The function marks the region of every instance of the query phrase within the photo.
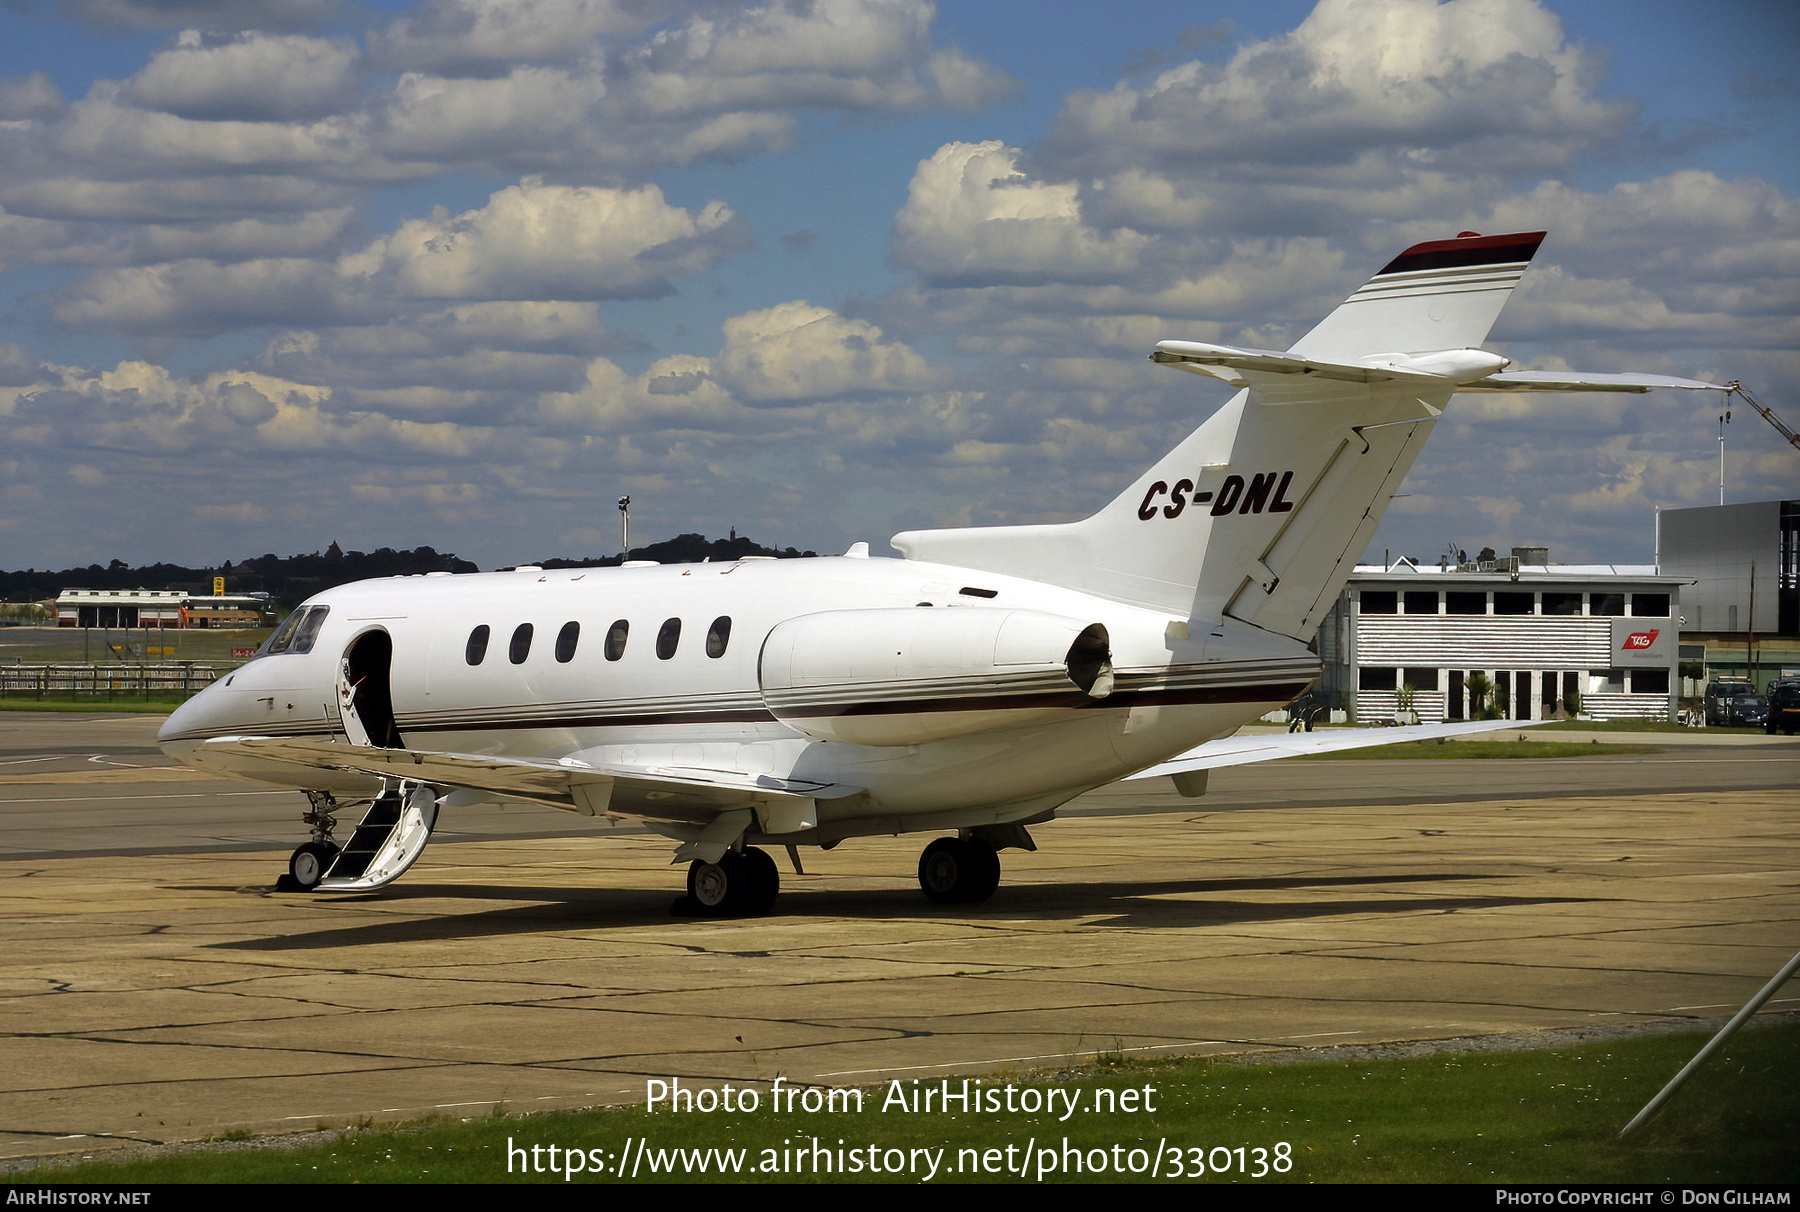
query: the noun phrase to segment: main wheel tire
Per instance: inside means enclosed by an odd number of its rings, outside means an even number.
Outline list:
[[[990,897],[997,886],[1000,870],[998,855],[990,844],[980,839],[939,838],[926,847],[919,862],[918,877],[921,888],[929,899],[938,903],[970,903],[984,901]]]
[[[744,849],[742,857],[746,876],[745,896],[740,912],[747,916],[760,916],[769,912],[776,902],[780,888],[779,869],[774,859],[765,851],[753,847]]]
[[[738,904],[743,898],[747,876],[741,856],[728,851],[717,864],[696,860],[690,864],[688,875],[688,894],[698,913],[704,916],[726,916],[736,912]]]
[[[290,857],[288,873],[290,879],[300,891],[311,891],[316,889],[329,870],[338,853],[338,848],[322,843],[310,842],[297,847]]]

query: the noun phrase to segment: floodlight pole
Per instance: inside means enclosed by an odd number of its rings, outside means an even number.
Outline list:
[[[631,501],[630,495],[626,495],[618,499],[618,508],[621,514],[622,537],[621,560],[629,559],[629,508]]]
[[[1681,1087],[1695,1071],[1723,1047],[1730,1038],[1800,967],[1800,953],[1796,953],[1773,979],[1722,1028],[1702,1049],[1619,1133],[1619,1139],[1624,1137],[1656,1114]]]
[[[1730,412],[1728,408],[1719,418],[1720,485],[1719,490],[1719,505],[1726,505],[1726,480],[1725,441],[1724,426],[1730,421]]]

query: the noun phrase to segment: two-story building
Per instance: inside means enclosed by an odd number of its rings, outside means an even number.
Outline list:
[[[1418,567],[1410,561],[1356,568],[1318,635],[1323,669],[1320,690],[1330,704],[1349,708],[1352,720],[1365,724],[1392,719],[1406,701],[1422,723],[1491,718],[1538,720],[1579,713],[1598,719],[1633,717],[1676,719],[1680,577],[1658,575],[1652,566],[1523,564],[1518,556],[1467,564]],[[1519,549],[1542,561],[1540,549]]]

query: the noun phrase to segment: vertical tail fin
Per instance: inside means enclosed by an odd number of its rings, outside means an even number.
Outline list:
[[[1422,243],[1403,251],[1287,352],[1310,358],[1354,359],[1385,351],[1415,352],[1464,348],[1481,344],[1547,233],[1482,236],[1467,233],[1455,239]]]
[[[1448,400],[1460,384],[1488,376],[1506,360],[1477,350],[1540,242],[1543,232],[1431,242],[1408,248],[1286,353],[1165,341],[1151,357],[1246,388],[1105,507],[1082,522],[1059,525],[905,532],[891,542],[909,557],[1038,579],[1202,620],[1233,617],[1299,639],[1316,629]]]

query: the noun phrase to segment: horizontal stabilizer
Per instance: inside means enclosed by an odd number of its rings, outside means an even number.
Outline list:
[[[1723,384],[1652,374],[1624,373],[1538,372],[1519,371],[1494,374],[1458,387],[1458,392],[1515,392],[1519,391],[1562,392],[1601,391],[1643,393],[1656,389],[1728,390]]]
[[[1219,378],[1240,387],[1253,384],[1258,376],[1307,376],[1353,383],[1374,384],[1390,382],[1440,388],[1492,376],[1509,363],[1504,357],[1476,349],[1445,350],[1414,354],[1391,353],[1370,355],[1351,362],[1328,361],[1275,351],[1164,339],[1149,356],[1151,361]]]
[[[1443,724],[1269,734],[1240,735],[1211,741],[1169,760],[1129,776],[1126,781],[1155,778],[1314,753],[1353,750],[1359,748],[1441,738],[1482,732],[1524,728],[1540,722],[1500,720]]]

